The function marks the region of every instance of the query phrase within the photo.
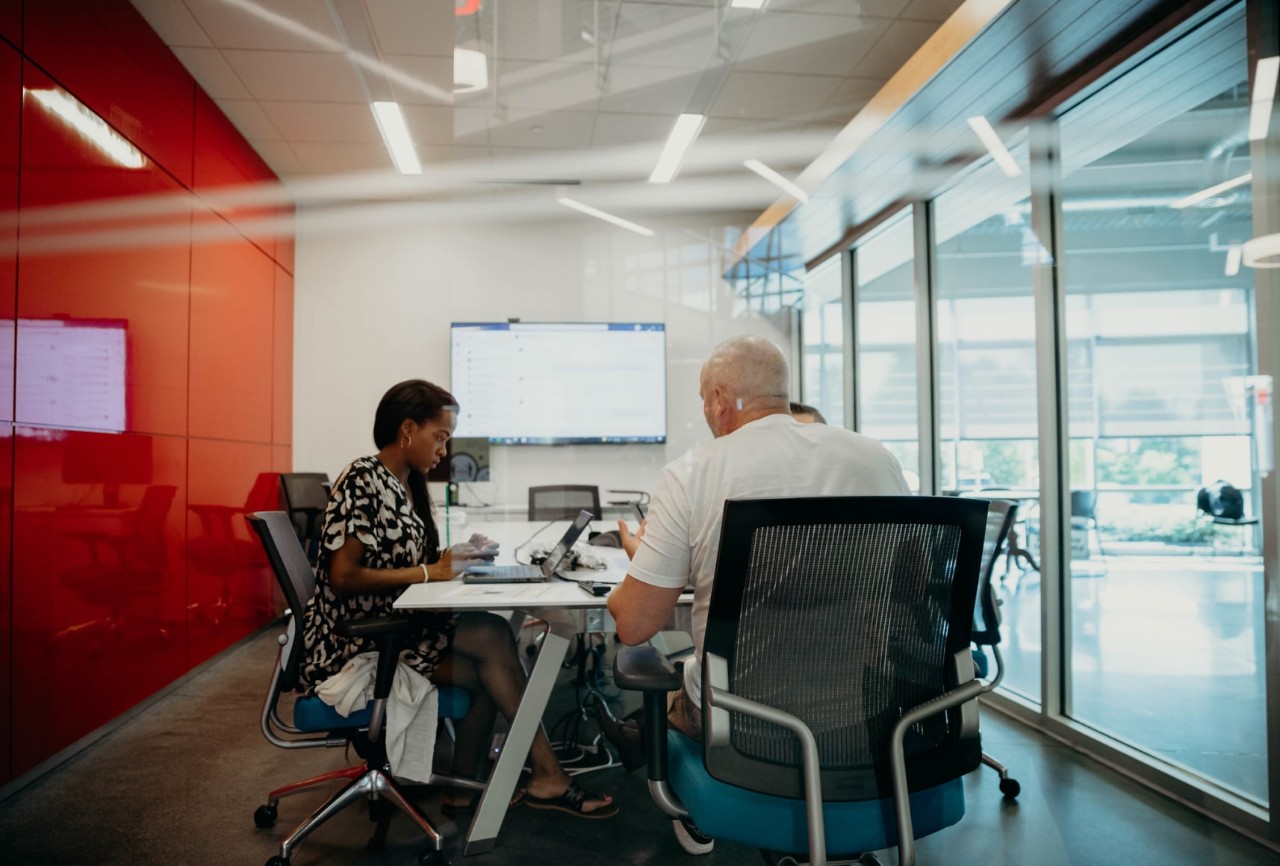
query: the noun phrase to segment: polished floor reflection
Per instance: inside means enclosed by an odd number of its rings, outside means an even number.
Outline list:
[[[1178,555],[1093,555],[1092,559],[1075,561],[1071,584],[1073,701],[1071,714],[1075,719],[1264,802],[1267,796],[1262,564],[1260,557],[1228,555],[1224,550],[1204,549]],[[1013,570],[999,586],[1005,605],[1005,651],[1010,683],[1038,682],[1041,648],[1039,639],[1040,585],[1038,573]]]

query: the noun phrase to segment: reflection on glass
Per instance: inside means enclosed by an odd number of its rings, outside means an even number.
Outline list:
[[[1031,228],[1027,177],[1009,178],[989,161],[938,198],[935,205],[939,398],[940,489],[945,492],[1008,499],[1017,505],[1017,518],[1009,542],[1012,554],[992,572],[1004,601],[1005,686],[1035,701],[1040,699],[1041,629],[1038,537],[1039,517],[1038,434],[1033,269],[1048,254]],[[1012,148],[1017,161],[1026,164],[1025,139]]]
[[[859,431],[881,441],[899,459],[913,491],[919,491],[919,464],[916,363],[916,307],[914,297],[913,246],[911,213],[907,210],[858,246],[854,252],[855,295],[857,307],[857,385]]]
[[[1149,90],[1141,113],[1118,111],[1117,101],[1134,100],[1131,83],[1124,78],[1063,119],[1065,285],[1067,298],[1072,526],[1069,592],[1071,609],[1071,713],[1077,719],[1261,801],[1267,798],[1262,586],[1262,565],[1252,527],[1222,527],[1196,510],[1196,491],[1223,478],[1242,491],[1247,515],[1258,514],[1250,412],[1243,378],[1253,373],[1252,273],[1232,264],[1235,249],[1252,235],[1250,185],[1241,185],[1186,203],[1193,194],[1249,172],[1247,62],[1243,10],[1213,26],[1222,48],[1209,63],[1181,63],[1176,86]],[[1157,76],[1178,45],[1129,76]]]
[[[834,256],[807,273],[804,280],[803,353],[802,402],[818,409],[831,424],[842,424],[844,416],[843,305],[842,257]]]

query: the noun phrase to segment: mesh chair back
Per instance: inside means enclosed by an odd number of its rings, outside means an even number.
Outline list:
[[[290,691],[296,688],[302,659],[303,644],[299,629],[299,623],[305,606],[315,593],[316,579],[287,514],[279,511],[268,511],[248,515],[246,519],[260,539],[273,572],[284,595],[290,614],[289,643],[282,655],[283,666],[281,684],[282,691]]]
[[[318,541],[329,492],[329,479],[326,473],[282,473],[280,477],[285,509],[289,514],[297,535],[307,549],[311,551]]]
[[[1000,643],[1000,622],[999,609],[992,580],[998,559],[1004,551],[1009,532],[1016,518],[1017,504],[1004,500],[990,500],[982,551],[982,567],[975,609],[972,636],[973,643],[986,646]]]
[[[786,711],[807,722],[818,742],[825,800],[877,799],[892,793],[888,751],[893,726],[906,710],[937,696],[956,683],[955,659],[962,650],[967,658],[987,506],[986,501],[939,497],[844,497],[726,501],[704,650],[727,659],[731,692]],[[734,713],[727,738],[708,733],[705,761],[711,775],[747,789],[802,798],[799,749],[793,734],[770,723]],[[960,709],[933,717],[914,727],[907,738],[908,773],[912,790],[933,786],[976,767],[981,748],[960,736]]]
[[[574,519],[581,510],[590,511],[594,520],[602,519],[598,487],[593,485],[556,485],[548,486],[529,487],[528,520]]]

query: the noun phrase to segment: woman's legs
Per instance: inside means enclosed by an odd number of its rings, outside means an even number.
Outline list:
[[[494,615],[485,613],[466,613],[458,616],[451,654],[437,668],[433,677],[435,682],[468,688],[476,692],[483,691],[491,705],[509,721],[513,718],[519,706],[526,679],[518,657],[516,644],[508,622]],[[532,797],[553,798],[565,792],[571,782],[559,764],[545,732],[539,727],[530,750],[532,774],[528,789]],[[468,734],[481,742],[468,745],[472,761],[478,761],[488,724],[480,731],[478,719],[475,734],[468,730]],[[590,812],[609,804],[612,798],[606,796],[586,801],[582,811]],[[463,731],[460,729],[457,753],[467,759],[462,750]],[[464,727],[470,728],[471,712],[464,721]],[[455,763],[455,772],[463,771]]]

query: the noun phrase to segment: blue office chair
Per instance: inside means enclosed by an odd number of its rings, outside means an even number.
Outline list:
[[[372,845],[379,846],[384,841],[391,812],[384,806],[391,803],[409,816],[428,837],[429,844],[418,860],[424,866],[443,865],[442,838],[390,772],[382,736],[386,700],[390,692],[402,642],[411,630],[409,616],[377,617],[339,622],[334,629],[344,637],[374,640],[379,653],[373,702],[345,718],[315,695],[299,694],[294,703],[292,724],[280,718],[278,707],[282,695],[297,691],[304,649],[299,626],[301,614],[315,590],[316,581],[289,516],[284,512],[259,512],[246,517],[260,539],[287,603],[281,646],[262,712],[261,727],[267,740],[280,748],[341,747],[350,743],[365,762],[277,788],[269,793],[267,802],[255,811],[254,820],[259,829],[275,826],[281,796],[340,780],[348,782],[282,841],[279,855],[267,860],[267,866],[288,866],[292,849],[321,824],[353,802],[367,798],[379,823]],[[464,689],[439,687],[439,718],[460,720],[469,710],[469,695]],[[484,786],[476,780],[433,775],[429,783],[482,790]]]
[[[704,834],[760,847],[774,863],[807,857],[813,866],[826,865],[828,852],[878,863],[870,852],[897,844],[901,864],[914,864],[914,840],[956,823],[965,813],[961,777],[980,765],[976,699],[984,684],[974,679],[969,640],[980,568],[986,501],[945,497],[845,497],[727,501],[702,656],[704,744],[667,729],[665,695],[681,683],[670,662],[650,646],[624,649],[615,660],[615,684],[644,692],[645,733],[651,794],[664,813],[692,821]]]
[[[997,562],[1005,552],[1006,542],[1017,515],[1017,505],[1012,501],[990,500],[982,554],[982,570],[974,613],[972,636],[972,654],[977,676],[987,680],[983,692],[993,691],[1002,681],[1004,674],[1004,662],[998,646],[1001,641],[1000,626],[1002,620],[1000,609],[1002,602],[998,597],[992,581]],[[1020,783],[1010,776],[1007,766],[984,751],[981,757],[983,764],[997,771],[1000,779],[999,789],[1006,798],[1015,799],[1020,792]],[[987,648],[991,651],[991,661],[987,655]]]

